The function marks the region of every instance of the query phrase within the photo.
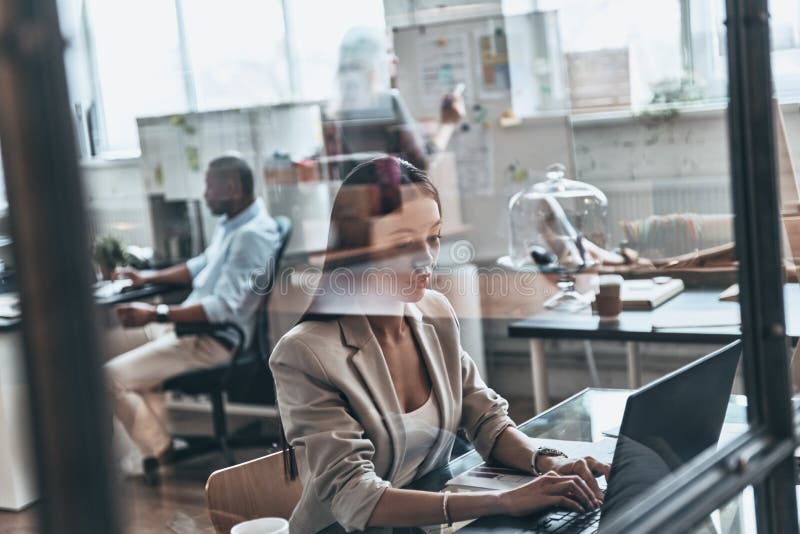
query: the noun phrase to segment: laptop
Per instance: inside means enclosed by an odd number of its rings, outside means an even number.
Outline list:
[[[458,532],[506,532],[555,533],[562,534],[603,532],[603,524],[624,510],[647,490],[694,457],[718,442],[723,424],[741,351],[741,341],[737,341],[639,389],[628,398],[614,454],[603,506],[598,510],[583,514],[558,510],[539,516],[531,523],[531,518],[484,518],[467,526]]]

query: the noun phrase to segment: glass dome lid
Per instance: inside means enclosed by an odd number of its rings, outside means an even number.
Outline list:
[[[566,168],[561,164],[553,164],[546,169],[545,180],[527,187],[513,196],[509,202],[510,241],[508,262],[511,266],[533,268],[545,272],[579,272],[593,265],[593,260],[584,250],[585,239],[604,249],[608,241],[607,218],[607,199],[603,192],[590,184],[566,178]]]

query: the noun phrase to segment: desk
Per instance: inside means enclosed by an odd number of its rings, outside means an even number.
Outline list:
[[[509,337],[529,338],[535,409],[538,414],[549,406],[548,385],[544,339],[614,340],[626,342],[629,386],[634,389],[641,385],[641,369],[638,342],[727,344],[739,338],[741,334],[740,327],[693,327],[653,330],[653,322],[662,314],[675,315],[685,311],[713,313],[728,310],[738,310],[740,304],[733,302],[720,302],[718,297],[721,290],[711,289],[689,289],[652,311],[623,311],[616,323],[603,323],[587,309],[584,313],[567,314],[562,312],[548,311],[526,319],[512,323],[509,327]],[[789,337],[800,337],[800,284],[787,284],[784,288],[784,297],[787,331]]]
[[[38,493],[34,480],[35,467],[31,444],[29,440],[31,419],[29,413],[28,383],[26,379],[22,356],[23,352],[21,337],[22,318],[0,319],[0,473],[0,509],[19,510],[25,507],[38,498]],[[107,299],[97,300],[98,306],[107,307],[121,303],[144,299],[167,293],[176,289],[173,285],[150,285],[138,289],[118,294]]]
[[[627,390],[588,388],[520,425],[519,429],[532,439],[540,438],[583,441],[597,441],[603,438],[602,431],[620,426],[627,398],[631,392]],[[448,465],[433,471],[411,484],[408,488],[434,492],[440,491],[450,479],[483,462],[477,452],[471,451],[451,461]],[[463,532],[492,532],[499,534],[506,532],[513,532],[531,522],[531,518],[516,518],[496,516],[481,518],[471,523]],[[742,396],[732,396],[725,419],[727,424],[746,423],[746,408]],[[337,524],[322,531],[328,534],[345,532]],[[395,532],[422,532],[421,529],[395,529]],[[449,529],[443,528],[442,534],[452,531]]]
[[[173,291],[186,290],[185,286],[175,286],[164,284],[149,284],[142,287],[119,293],[111,297],[103,299],[96,299],[96,303],[101,306],[111,306],[123,303],[143,300],[149,298],[166,294]]]

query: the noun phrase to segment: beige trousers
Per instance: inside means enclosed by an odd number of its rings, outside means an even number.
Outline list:
[[[157,456],[167,450],[171,442],[165,423],[164,395],[159,388],[164,380],[187,371],[215,365],[229,361],[230,351],[208,336],[176,336],[172,325],[154,323],[141,328],[126,329],[114,328],[106,334],[106,349],[108,354],[119,354],[107,362],[104,367],[111,392],[114,415],[126,430],[132,440],[144,456]]]

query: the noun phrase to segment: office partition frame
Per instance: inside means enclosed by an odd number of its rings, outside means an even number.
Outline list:
[[[708,451],[650,491],[640,504],[603,528],[610,532],[684,532],[752,484],[755,490],[756,522],[759,533],[798,533],[797,510],[795,499],[794,431],[783,305],[783,271],[781,258],[780,209],[776,174],[768,11],[767,0],[727,0],[727,40],[729,83],[729,139],[737,257],[740,263],[739,280],[742,317],[743,363],[750,430],[719,451]]]
[[[2,146],[17,277],[23,313],[22,329],[39,489],[42,498],[38,506],[41,532],[119,532],[110,467],[110,411],[106,410],[96,331],[96,308],[90,294],[92,268],[89,257],[88,222],[85,197],[79,171],[72,115],[69,103],[64,62],[64,42],[60,31],[55,0],[6,0],[0,3],[0,142]]]

